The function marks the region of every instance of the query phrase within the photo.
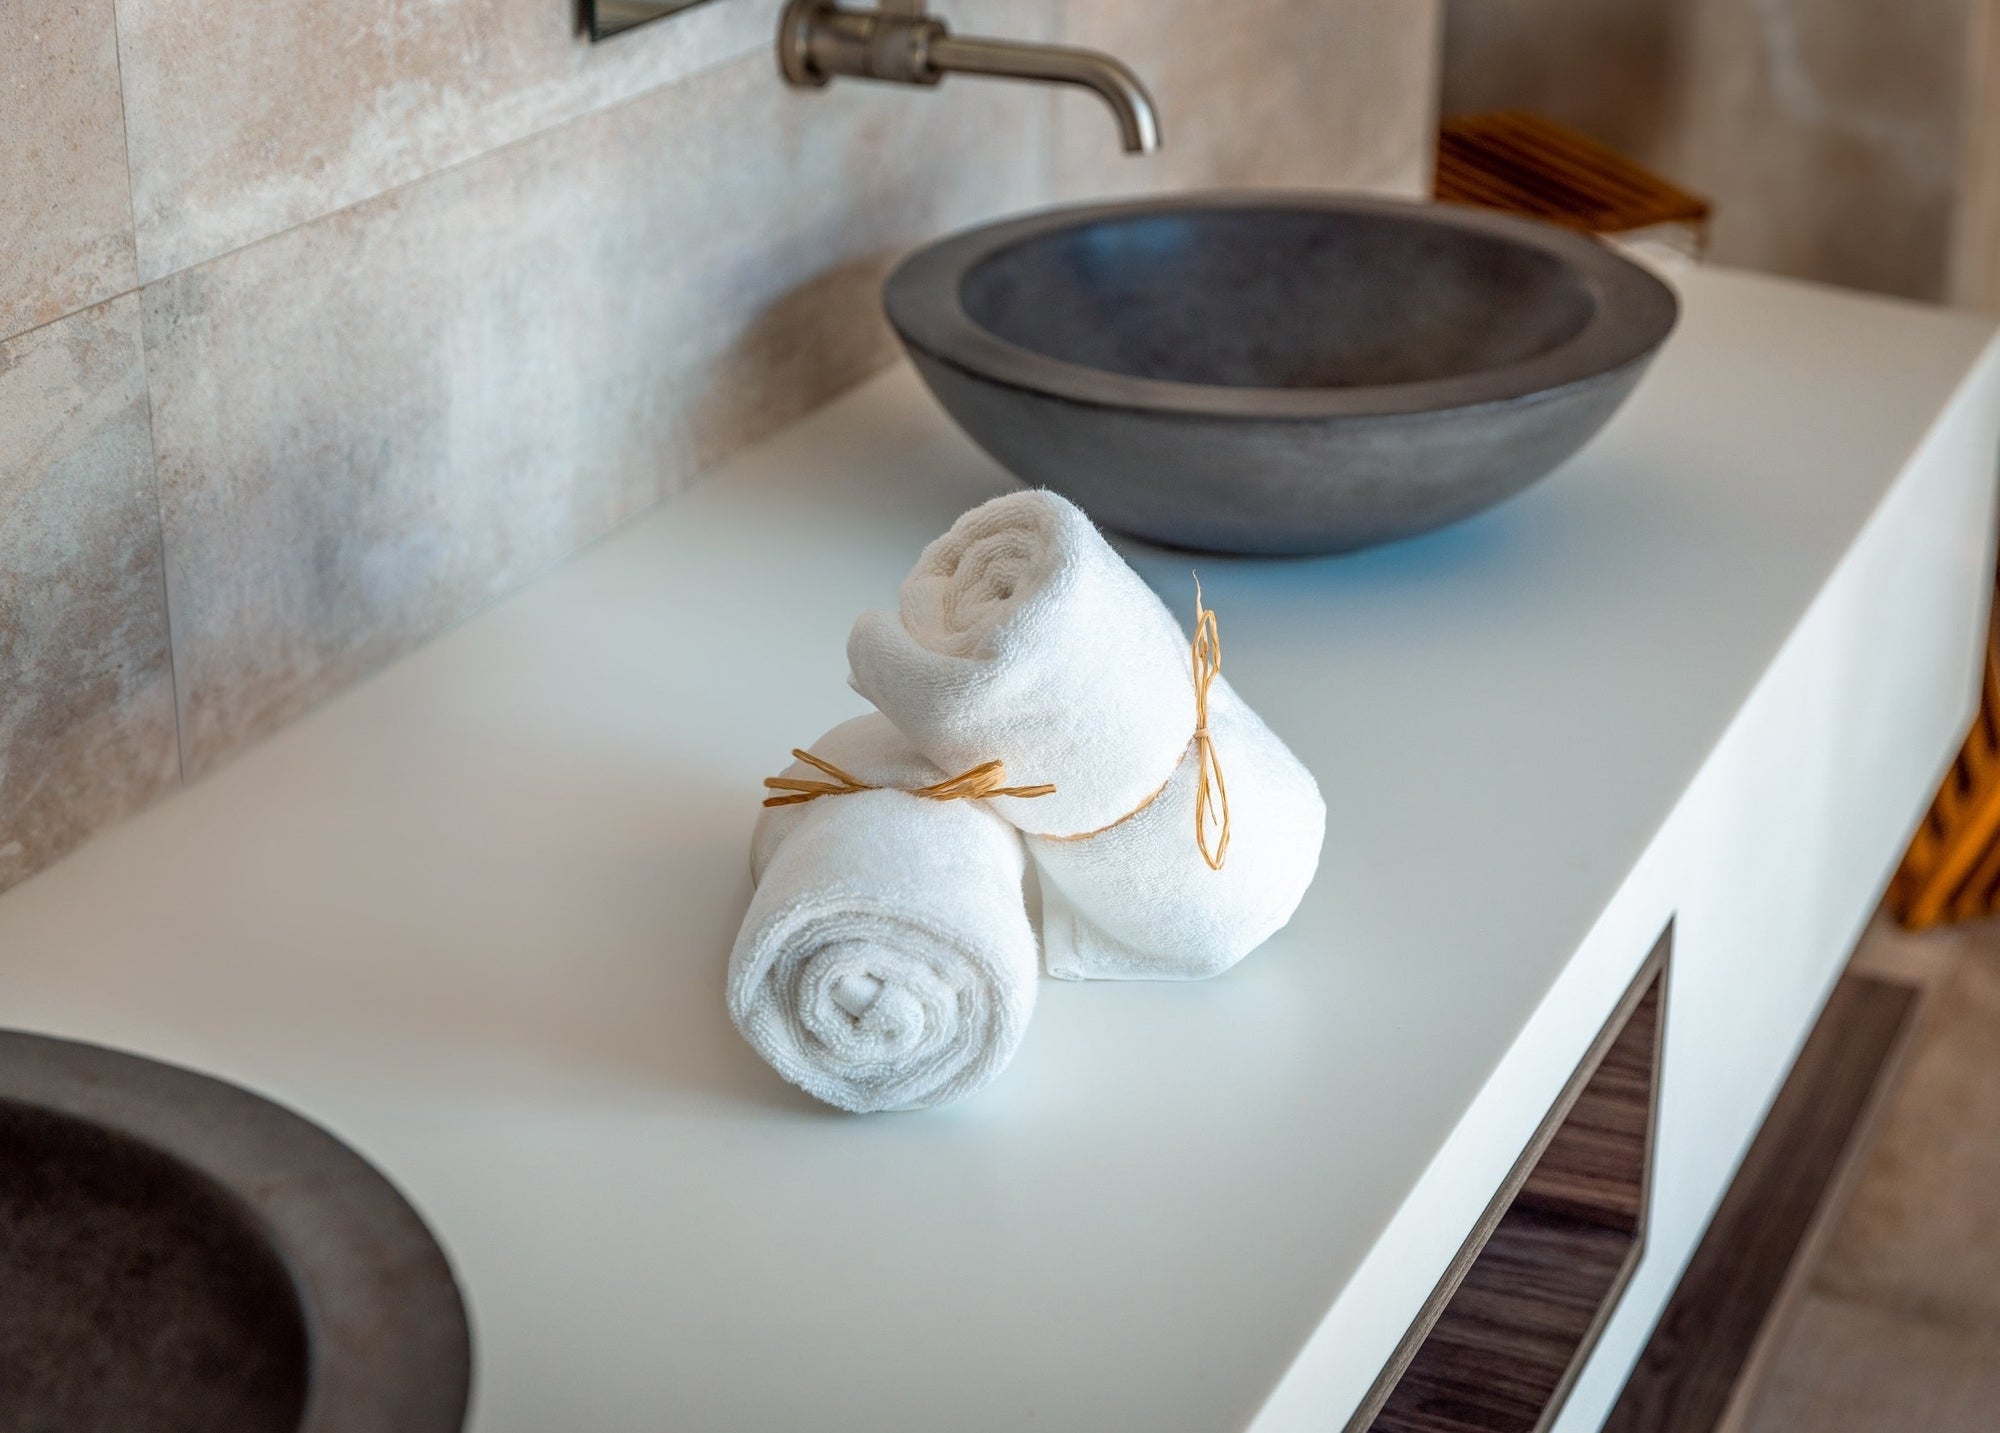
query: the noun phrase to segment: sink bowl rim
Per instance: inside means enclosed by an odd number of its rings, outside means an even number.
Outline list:
[[[446,1256],[422,1218],[393,1184],[365,1158],[312,1121],[246,1088],[175,1064],[74,1039],[0,1028],[0,1101],[77,1121],[166,1156],[219,1189],[258,1230],[288,1274],[306,1333],[308,1386],[297,1433],[367,1433],[389,1425],[413,1433],[460,1433],[469,1402],[472,1357],[466,1308]]]
[[[885,282],[884,303],[891,325],[914,351],[988,382],[1084,405],[1185,417],[1304,421],[1388,419],[1492,405],[1538,402],[1650,359],[1678,322],[1679,302],[1672,288],[1651,272],[1588,235],[1513,215],[1450,204],[1301,190],[1226,190],[1054,207],[969,229],[929,244],[903,259]],[[1450,227],[1535,250],[1577,270],[1592,297],[1592,315],[1576,334],[1538,355],[1473,372],[1393,384],[1313,388],[1236,387],[1142,377],[1071,362],[1020,345],[981,325],[963,306],[963,281],[985,260],[1024,242],[1103,221],[1213,212],[1270,210],[1328,214],[1365,214]]]

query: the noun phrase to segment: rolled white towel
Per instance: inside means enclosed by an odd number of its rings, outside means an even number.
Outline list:
[[[1013,1058],[1032,1014],[1038,977],[1036,943],[1023,898],[1025,856],[1018,833],[978,801],[932,801],[906,793],[942,779],[883,718],[873,714],[835,728],[810,749],[864,783],[886,787],[765,810],[755,832],[752,856],[756,889],[730,959],[727,994],[730,1015],[745,1038],[780,1075],[819,1100],[855,1112],[918,1109],[963,1098],[990,1082]],[[822,774],[801,763],[785,774],[818,779]]]
[[[1222,869],[1213,871],[1195,840],[1195,808],[1202,782],[1195,744],[1196,702],[1189,639],[1158,599],[1073,504],[1045,490],[1011,494],[973,509],[926,549],[900,591],[900,612],[872,611],[858,619],[848,643],[853,685],[887,715],[923,755],[948,770],[1001,759],[1014,781],[1055,784],[1056,794],[1036,800],[998,798],[990,804],[1023,830],[1043,878],[1045,946],[1050,973],[1065,978],[1201,978],[1225,971],[1287,923],[1317,871],[1326,813],[1315,781],[1282,742],[1219,676],[1208,695],[1209,730],[1226,785],[1233,833]]]

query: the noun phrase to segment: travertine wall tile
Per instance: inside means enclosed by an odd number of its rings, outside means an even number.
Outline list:
[[[1967,88],[1960,128],[1961,138],[1947,300],[2000,317],[2000,0],[1974,0],[1965,76]]]
[[[578,30],[575,0],[361,0],[245,6],[238,0],[118,0],[118,19],[131,138],[133,196],[143,277],[156,278],[770,43],[776,8],[765,0],[717,0],[595,46]]]
[[[1945,287],[1969,16],[1968,0],[1902,0],[1890,7],[1863,0],[1701,0],[1692,41],[1694,93],[1684,103],[1685,123],[1662,159],[1717,202],[1712,251],[1718,261],[1921,298],[1941,298]]]
[[[72,847],[97,827],[138,808],[172,787],[178,778],[174,704],[136,296],[127,295],[0,343],[0,889],[13,884]]]
[[[784,90],[761,54],[154,284],[143,292],[189,771],[193,773],[451,623],[684,482],[691,474],[825,400],[886,362],[894,350],[879,316],[879,279],[900,250],[949,228],[1031,203],[1040,194],[1048,107],[1032,88],[971,83],[933,94],[850,84],[810,95]],[[1007,24],[1050,29],[1050,9],[1009,0]]]
[[[1143,160],[1120,154],[1110,116],[1095,97],[1070,93],[1059,98],[1057,187],[1071,197],[1204,187],[1309,186],[1419,193],[1427,188],[1432,148],[1440,11],[1433,0],[1076,0],[1069,0],[1063,22],[1069,42],[1109,51],[1134,67],[1160,101],[1166,145],[1161,154]]]
[[[768,57],[777,0],[718,0],[595,48],[576,35],[574,0],[373,0],[244,9],[202,0],[20,1],[0,56],[0,312],[0,368],[0,887],[175,782],[175,675],[187,771],[198,771],[505,591],[724,457],[865,377],[895,351],[879,316],[879,280],[900,252],[943,231],[1068,195],[1220,183],[1418,188],[1429,156],[1434,0],[953,0],[938,7],[962,32],[1051,39],[1066,8],[1073,38],[1125,54],[1161,90],[1171,147],[1158,161],[1127,164],[1094,100],[960,78],[934,93],[844,83],[820,95],[784,91]]]
[[[112,0],[9,0],[0,15],[0,340],[123,292],[136,284],[131,217]]]

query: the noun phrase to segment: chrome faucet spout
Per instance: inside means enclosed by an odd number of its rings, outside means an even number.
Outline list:
[[[1096,93],[1110,106],[1118,125],[1125,152],[1148,155],[1160,149],[1161,137],[1156,108],[1146,87],[1128,67],[1109,55],[1084,49],[945,35],[934,38],[929,47],[930,62],[938,71],[1030,80],[1081,87]]]
[[[1156,151],[1162,142],[1156,108],[1145,86],[1130,69],[1109,55],[1077,48],[952,35],[944,22],[927,13],[925,0],[880,0],[881,9],[847,9],[832,0],[788,0],[780,25],[779,56],[783,76],[794,85],[818,88],[837,76],[933,87],[951,73],[1018,79],[1081,87],[1098,95],[1113,109],[1125,151],[1141,155]]]

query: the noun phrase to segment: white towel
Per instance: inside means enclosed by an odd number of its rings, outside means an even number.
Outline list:
[[[766,810],[758,823],[751,853],[757,886],[730,960],[727,996],[730,1014],[744,1037],[779,1074],[819,1100],[855,1112],[917,1109],[962,1098],[991,1081],[1012,1059],[1032,1013],[1038,975],[1035,937],[1024,901],[1025,856],[1019,834],[978,801],[937,802],[905,793],[941,780],[884,718],[872,715],[841,725],[808,749],[864,782],[889,787]],[[798,763],[786,774],[818,780],[822,774]]]
[[[925,551],[901,589],[899,613],[865,612],[849,637],[851,680],[933,763],[954,772],[998,758],[1014,784],[1054,783],[1057,794],[1039,799],[1001,798],[990,803],[1025,832],[1043,878],[1045,945],[1050,974],[1065,978],[1203,978],[1228,969],[1288,922],[1317,870],[1326,812],[1312,775],[1220,677],[1209,696],[1210,731],[1228,788],[1233,834],[1223,870],[1210,870],[1195,841],[1194,683],[1188,638],[1158,599],[1073,504],[1047,491],[1030,491],[995,499],[968,513]],[[1094,832],[1088,841],[1054,839]]]

